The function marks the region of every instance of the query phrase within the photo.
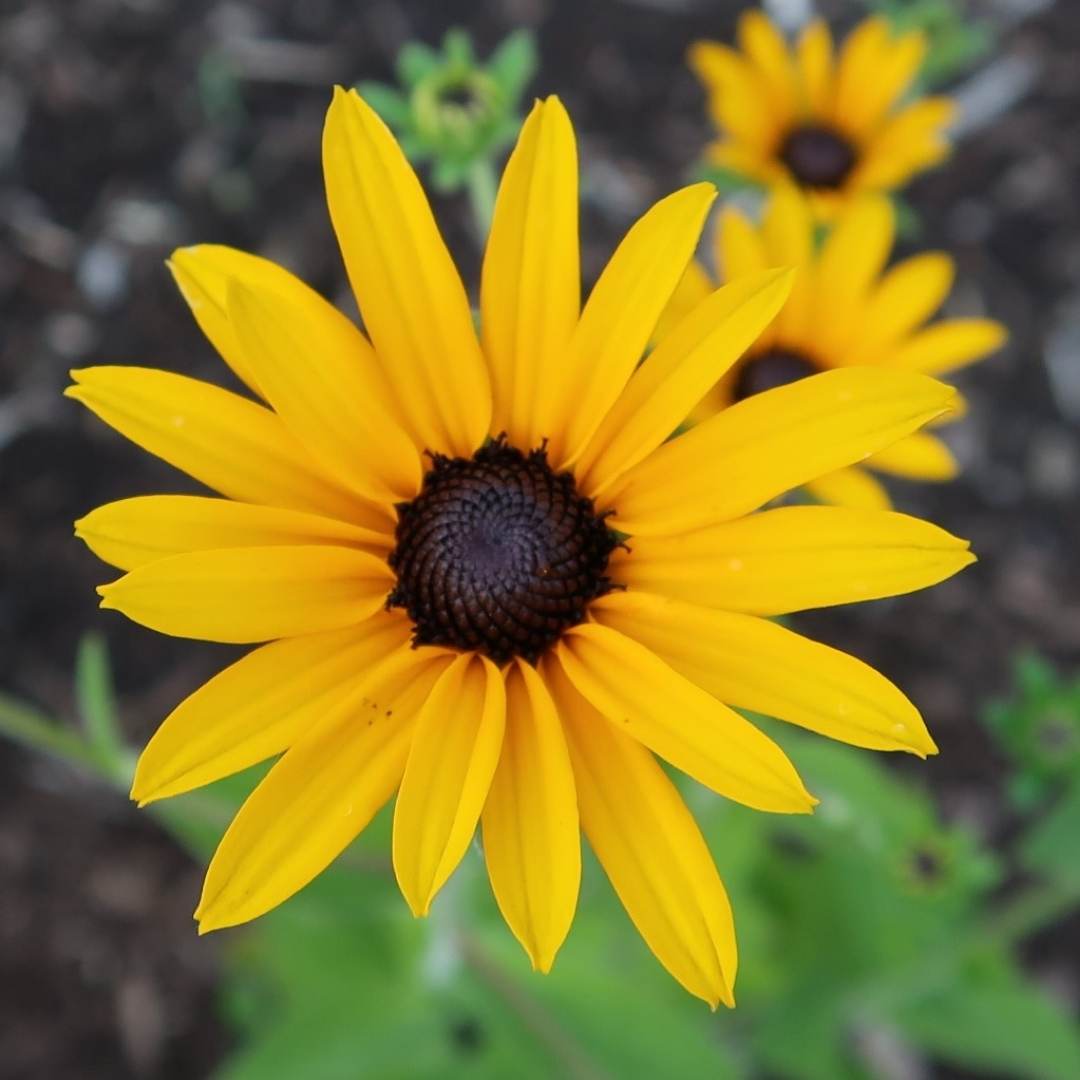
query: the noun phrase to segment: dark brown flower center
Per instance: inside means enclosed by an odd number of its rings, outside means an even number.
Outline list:
[[[820,370],[809,358],[797,352],[776,348],[747,359],[736,375],[733,398],[738,401],[756,394],[795,382]]]
[[[398,582],[388,598],[388,607],[403,607],[415,625],[414,643],[478,650],[500,664],[518,655],[532,663],[567,629],[583,620],[588,602],[612,589],[605,568],[618,539],[594,510],[592,502],[578,493],[571,473],[552,470],[542,448],[525,454],[500,439],[480,449],[471,459],[436,456],[416,499],[399,505],[395,547],[388,559]]]
[[[823,126],[808,124],[796,128],[789,133],[781,146],[779,155],[799,184],[806,187],[833,189],[841,187],[856,164],[856,152],[850,141],[833,130]]]

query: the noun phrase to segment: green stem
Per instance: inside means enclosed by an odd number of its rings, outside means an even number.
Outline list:
[[[518,982],[508,976],[475,936],[463,929],[458,929],[457,938],[461,953],[467,964],[499,997],[518,1017],[535,1038],[544,1045],[561,1064],[560,1075],[583,1080],[600,1080],[610,1075],[595,1064],[571,1034],[563,1029],[556,1018],[522,988]]]
[[[485,158],[474,162],[467,175],[467,188],[470,206],[478,239],[482,246],[486,242],[492,222],[497,189],[497,182],[494,168],[489,159]]]
[[[112,771],[96,752],[83,738],[81,732],[50,719],[29,706],[6,696],[0,696],[0,733],[31,749],[42,751],[90,771],[111,783],[115,781]]]

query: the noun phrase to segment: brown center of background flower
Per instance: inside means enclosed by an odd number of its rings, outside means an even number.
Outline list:
[[[415,627],[414,642],[478,650],[500,664],[516,656],[532,662],[567,629],[583,620],[587,603],[612,588],[605,568],[618,540],[588,499],[578,494],[571,473],[553,471],[542,448],[525,454],[500,439],[480,449],[471,459],[436,456],[416,499],[399,505],[396,545],[388,560],[399,581],[388,598],[388,607],[404,607]]]
[[[855,149],[847,139],[829,128],[816,125],[805,125],[795,129],[788,134],[781,146],[779,156],[801,186],[834,189],[841,187],[848,177],[856,162]]]
[[[778,348],[762,353],[747,360],[738,371],[735,381],[733,396],[738,401],[762,392],[795,382],[809,375],[817,373],[820,369],[812,360],[797,352]]]

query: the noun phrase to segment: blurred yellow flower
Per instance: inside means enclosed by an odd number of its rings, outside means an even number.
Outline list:
[[[853,30],[836,57],[828,26],[818,19],[804,29],[792,50],[764,13],[748,10],[738,23],[738,50],[713,42],[694,43],[688,61],[707,89],[710,112],[722,136],[708,151],[708,161],[768,185],[787,179],[812,193],[815,214],[826,219],[854,194],[895,190],[948,155],[949,145],[944,132],[954,113],[952,102],[942,97],[927,97],[911,103],[904,102],[922,64],[926,48],[925,36],[916,30],[894,37],[884,17],[869,17]]]
[[[423,916],[482,826],[484,857],[499,908],[536,968],[547,972],[570,927],[578,897],[582,830],[645,941],[678,982],[711,1004],[732,1003],[737,953],[730,906],[702,834],[655,755],[724,796],[768,812],[807,813],[814,802],[781,749],[729,705],[762,711],[859,746],[931,754],[935,747],[917,710],[890,682],[858,660],[787,631],[762,616],[907,592],[946,578],[973,560],[964,541],[907,516],[808,506],[753,513],[776,495],[886,447],[950,408],[954,391],[919,373],[833,372],[758,397],[669,442],[669,434],[770,322],[787,296],[791,273],[765,270],[713,292],[639,365],[659,317],[692,257],[714,190],[699,183],[660,201],[630,229],[580,310],[577,155],[573,127],[557,98],[535,104],[503,175],[481,275],[479,338],[465,291],[418,180],[387,128],[356,94],[338,90],[328,113],[322,150],[330,213],[368,336],[286,270],[255,256],[213,245],[178,250],[171,268],[203,331],[256,399],[175,374],[133,367],[76,371],[70,394],[130,439],[226,496],[148,496],[107,504],[77,523],[78,535],[126,576],[101,588],[104,605],[163,633],[225,642],[264,643],[197,690],[164,721],[139,760],[132,796],[143,803],[178,794],[281,754],[233,820],[210,865],[197,917],[203,931],[245,922],[280,904],[322,871],[394,796],[393,869],[412,912]]]
[[[953,260],[943,252],[925,252],[884,269],[894,244],[895,216],[891,201],[880,195],[863,195],[841,211],[823,243],[816,244],[817,229],[807,198],[791,185],[779,185],[767,200],[760,225],[755,225],[735,207],[723,210],[714,238],[714,257],[724,280],[734,280],[785,264],[798,268],[793,289],[777,317],[701,402],[692,417],[698,421],[764,390],[791,383],[821,371],[861,366],[942,376],[983,358],[1004,344],[1008,333],[998,321],[985,318],[947,318],[926,325],[948,295],[954,278]],[[957,466],[947,446],[933,434],[919,431],[870,456],[863,465],[853,465],[813,479],[805,487],[823,502],[854,507],[888,509],[891,501],[883,485],[865,467],[912,480],[945,481],[956,476]],[[716,287],[703,267],[695,262],[689,266],[657,328],[661,338]],[[955,420],[960,409],[941,420]]]

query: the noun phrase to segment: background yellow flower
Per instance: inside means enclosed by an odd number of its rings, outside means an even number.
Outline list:
[[[768,197],[759,225],[734,206],[723,209],[714,235],[712,255],[724,281],[777,265],[798,267],[792,291],[777,317],[693,412],[697,421],[755,394],[827,370],[863,366],[944,376],[986,357],[1004,344],[1008,333],[999,321],[981,317],[931,320],[948,295],[954,279],[954,261],[941,251],[919,253],[886,268],[895,239],[895,212],[888,198],[878,195],[862,195],[840,211],[823,243],[817,241],[818,228],[807,197],[790,184],[781,184]],[[947,445],[931,432],[918,432],[869,457],[865,463],[817,477],[805,488],[824,502],[856,507],[889,508],[888,492],[869,470],[920,481],[946,481],[956,476],[957,465]],[[657,331],[660,339],[714,287],[707,271],[696,261],[687,270]],[[949,422],[959,414],[955,412],[935,423]]]
[[[915,30],[895,36],[884,17],[871,17],[856,26],[835,56],[830,29],[820,19],[805,27],[793,48],[763,13],[751,10],[739,17],[737,49],[712,41],[698,41],[688,53],[691,66],[706,87],[709,110],[721,136],[708,152],[710,162],[768,185],[787,179],[809,191],[816,215],[828,218],[852,196],[869,191],[890,191],[903,186],[916,174],[940,162],[949,151],[945,131],[954,113],[950,100],[938,96],[907,102],[927,49],[923,34]]]

